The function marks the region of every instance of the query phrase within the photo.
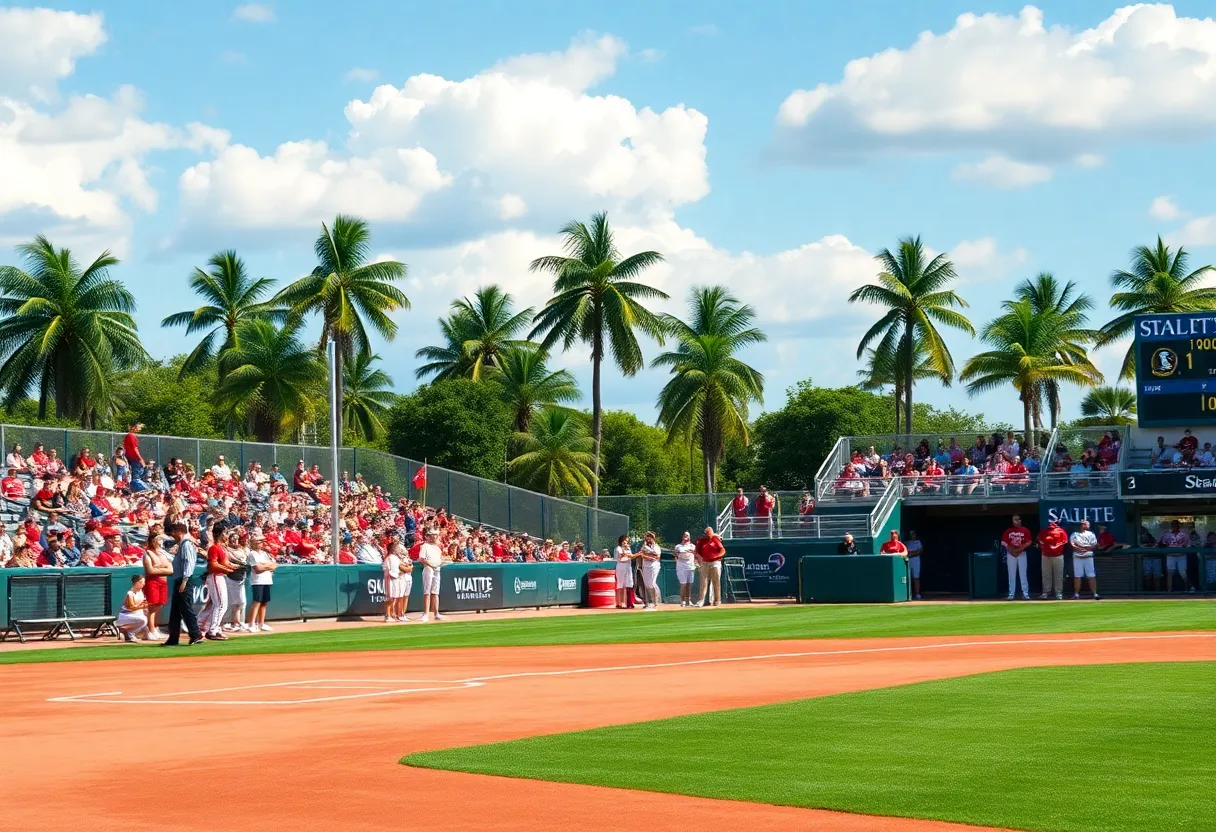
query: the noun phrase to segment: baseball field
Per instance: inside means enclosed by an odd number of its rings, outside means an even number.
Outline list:
[[[174,829],[275,830],[666,830],[677,829],[818,830],[992,828],[1071,830],[1216,829],[1216,602],[1198,600],[727,608],[635,614],[593,611],[570,616],[281,633],[175,649],[133,645],[46,649],[31,645],[0,651],[5,705],[0,722],[5,747],[0,797],[4,828],[18,830]]]

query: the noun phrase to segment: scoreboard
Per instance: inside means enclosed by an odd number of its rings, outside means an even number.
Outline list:
[[[1216,311],[1137,316],[1135,320],[1135,344],[1138,422],[1141,427],[1216,424]]]

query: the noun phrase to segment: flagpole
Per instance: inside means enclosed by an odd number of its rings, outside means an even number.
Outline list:
[[[425,518],[425,511],[427,507],[426,497],[429,480],[429,475],[427,459],[425,456],[423,468],[424,476],[423,486],[422,505],[424,516]]]

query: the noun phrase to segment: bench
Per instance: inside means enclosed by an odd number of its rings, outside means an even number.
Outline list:
[[[53,640],[65,633],[75,641],[78,627],[83,633],[91,628],[94,639],[104,632],[119,637],[116,618],[112,613],[111,578],[109,573],[75,574],[56,572],[43,575],[13,575],[8,577],[8,621],[0,641],[4,641],[14,633],[22,643],[26,643],[28,631],[43,631],[42,640]]]

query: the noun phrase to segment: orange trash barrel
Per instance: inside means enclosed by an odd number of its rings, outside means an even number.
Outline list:
[[[587,572],[588,580],[588,607],[593,608],[614,608],[616,604],[616,578],[614,569],[592,569]]]

